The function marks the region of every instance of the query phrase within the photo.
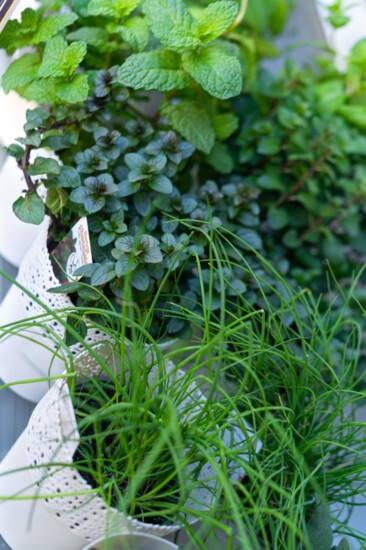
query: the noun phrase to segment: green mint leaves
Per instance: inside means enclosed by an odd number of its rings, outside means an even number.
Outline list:
[[[192,78],[201,85],[202,88],[212,96],[222,99],[227,99],[240,93],[242,86],[242,79],[240,62],[235,57],[227,55],[220,46],[211,46],[183,56],[183,67]]]
[[[153,51],[141,53],[136,55],[131,55],[120,69],[118,73],[118,78],[124,85],[129,86],[135,89],[144,89],[146,90],[157,89],[161,91],[168,91],[174,89],[180,89],[186,87],[191,80],[189,76],[180,66],[180,56],[173,52],[168,50],[153,50]]]
[[[221,36],[233,23],[238,13],[238,3],[234,1],[228,1],[225,0],[221,1],[217,1],[212,3],[204,10],[195,23],[194,28],[196,34],[202,43],[207,43],[212,41]]]
[[[82,61],[86,54],[86,44],[79,42],[74,42],[69,45],[67,43],[60,35],[51,39],[47,42],[43,57],[43,60],[39,70],[38,76],[43,78],[52,77],[67,77],[71,76]]]
[[[75,13],[53,15],[41,20],[39,12],[27,9],[22,16],[22,22],[10,21],[0,36],[0,44],[11,52],[14,44],[29,45],[36,45],[40,48],[39,44],[44,42],[43,49],[33,53],[27,53],[12,63],[2,77],[2,85],[5,92],[15,90],[27,99],[41,103],[75,103],[83,101],[88,97],[89,88],[87,75],[75,72],[85,58],[87,48],[85,42],[74,42],[70,44],[58,33],[68,27],[79,17]],[[11,33],[16,33],[12,41]]]
[[[41,20],[40,12],[27,8],[22,14],[21,21],[13,20],[9,21],[0,35],[0,48],[6,49],[7,53],[12,54],[19,48],[32,45],[36,45],[44,42],[56,35],[61,31],[76,21],[79,17],[74,13],[68,13],[48,16],[47,18]]]
[[[178,52],[183,52],[198,47],[201,43],[198,36],[195,35],[193,28],[193,19],[182,0],[146,0],[144,4],[144,10],[149,27],[158,40],[164,45]]]
[[[88,15],[95,16],[101,16],[115,18],[119,19],[120,18],[129,15],[140,4],[140,0],[90,0],[87,10]]]
[[[242,73],[240,63],[236,57],[227,53],[227,49],[219,44],[207,45],[223,34],[233,24],[238,12],[238,3],[230,0],[220,0],[211,4],[195,20],[182,0],[145,0],[143,7],[150,30],[166,49],[130,55],[120,69],[117,77],[122,84],[137,89],[168,91],[186,87],[193,79],[209,94],[220,99],[227,99],[240,93],[242,86]]]
[[[166,118],[172,127],[178,132],[188,141],[193,144],[201,151],[205,153],[209,153],[214,145],[215,139],[215,132],[209,115],[204,106],[193,100],[183,100],[175,105],[167,102],[162,106],[161,111],[162,115]]]

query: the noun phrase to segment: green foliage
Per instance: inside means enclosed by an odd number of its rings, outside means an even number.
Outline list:
[[[122,66],[118,72],[118,78],[123,85],[132,87],[138,89],[168,91],[174,89],[181,89],[186,87],[190,81],[189,75],[181,68],[180,58],[174,52],[167,50],[155,50],[153,51],[131,55]]]
[[[16,216],[21,220],[27,223],[38,225],[43,221],[45,214],[45,206],[42,200],[36,192],[30,192],[24,197],[19,197],[15,202],[13,206],[13,210]]]

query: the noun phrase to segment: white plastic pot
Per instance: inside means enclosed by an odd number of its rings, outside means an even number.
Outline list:
[[[93,541],[116,535],[131,533],[143,533],[163,537],[180,529],[180,525],[160,525],[143,523],[112,508],[107,509],[105,502],[92,492],[92,488],[72,465],[74,455],[79,443],[79,435],[74,411],[66,380],[60,379],[50,389],[33,411],[28,426],[0,465],[0,496],[10,496],[7,500],[0,501],[0,533],[13,550],[26,550],[40,548],[50,550],[81,550]],[[202,512],[210,509],[216,485],[213,467],[208,463],[202,467],[198,477],[202,482],[192,492],[186,503],[186,508],[197,509]],[[84,351],[76,360],[76,374],[79,379],[99,371],[99,364]],[[193,386],[182,404],[182,419],[187,413],[191,417],[200,411],[198,405],[204,398],[199,389]],[[166,371],[172,383],[185,376],[184,372],[176,369],[169,361],[166,365]],[[153,365],[148,377],[155,386],[159,375],[159,368]],[[101,356],[110,354],[110,347],[100,343],[96,348]],[[25,499],[16,500],[10,497],[43,496],[37,500]],[[197,466],[193,464],[187,467],[187,474]]]
[[[130,534],[118,535],[105,539],[100,539],[84,548],[83,550],[178,550],[178,546],[171,542],[155,536],[146,534],[136,533],[132,533]]]
[[[0,255],[4,258],[11,264],[18,267],[26,254],[40,233],[46,222],[40,225],[28,224],[20,221],[13,212],[12,205],[21,195],[26,186],[24,180],[21,170],[17,167],[15,158],[8,157],[0,171]]]
[[[51,317],[44,318],[39,323],[40,327],[34,326],[28,330],[7,336],[9,330],[5,326],[30,317],[45,314],[45,308],[36,302],[34,298],[13,284],[0,306],[0,377],[6,384],[31,379],[60,375],[65,369],[65,361],[60,351],[55,357],[58,342],[64,338],[64,326]],[[51,294],[47,290],[60,284],[54,273],[47,247],[48,223],[41,228],[41,232],[21,264],[17,278],[20,284],[29,292],[52,310],[59,310],[74,306],[66,294]],[[37,403],[47,391],[50,385],[49,381],[18,384],[11,388],[23,398]],[[89,344],[105,339],[105,335],[99,331],[91,328],[86,338]],[[74,356],[83,349],[79,343],[70,348]],[[55,335],[50,337],[50,330]]]

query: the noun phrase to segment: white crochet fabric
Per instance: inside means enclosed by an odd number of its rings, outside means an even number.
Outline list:
[[[23,286],[51,310],[61,310],[65,308],[70,308],[74,305],[67,294],[53,294],[48,292],[48,289],[59,286],[60,282],[56,277],[53,270],[47,244],[49,223],[43,227],[37,239],[23,260],[19,270],[17,280]],[[27,316],[31,317],[46,313],[45,309],[23,290],[21,293],[21,299]],[[41,321],[43,325],[53,331],[63,340],[65,330],[61,323],[50,317],[50,320]],[[90,345],[105,339],[106,337],[104,333],[94,328],[89,328],[88,333],[85,339]],[[84,349],[82,345],[78,343],[70,347],[72,354],[75,355]],[[46,330],[42,336],[48,338]],[[57,347],[55,343],[54,348]]]
[[[178,525],[162,526],[143,523],[125,515],[113,508],[108,508],[101,498],[92,494],[92,488],[74,468],[60,465],[61,464],[72,464],[74,454],[78,446],[79,438],[74,412],[66,380],[58,380],[39,403],[33,412],[26,431],[27,445],[27,461],[32,476],[39,488],[39,494],[51,496],[45,500],[45,505],[64,524],[77,535],[87,541],[94,540],[104,536],[126,532],[146,532],[160,536],[164,536],[180,528]],[[210,464],[202,467],[199,477],[203,482],[202,486],[193,491],[186,505],[192,509],[208,510],[211,506],[216,484],[214,473]],[[189,416],[194,423],[195,412],[201,410],[199,405],[205,399],[201,391],[193,384],[188,396],[178,408],[190,408]],[[76,373],[81,379],[85,370],[94,375],[101,369],[91,356],[84,352],[77,359]],[[183,371],[175,369],[173,363],[168,362],[165,367],[165,373],[170,374],[168,386],[186,375]],[[151,366],[150,382],[159,380],[159,371],[157,366]],[[99,356],[103,354],[103,346],[110,353],[110,346],[101,343],[97,348]],[[58,493],[62,494],[69,493],[68,496],[57,497]],[[196,465],[191,464],[187,475]],[[48,466],[51,462],[60,464]],[[89,490],[89,494],[80,494],[84,492]]]

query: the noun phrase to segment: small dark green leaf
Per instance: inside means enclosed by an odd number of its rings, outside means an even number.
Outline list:
[[[29,175],[33,176],[46,174],[49,175],[58,175],[60,172],[60,165],[55,159],[42,157],[37,157],[32,165],[30,165],[28,171]]]
[[[100,267],[92,274],[91,279],[91,285],[98,286],[103,285],[108,282],[112,280],[116,276],[115,267],[115,262],[109,261],[100,265]]]
[[[27,193],[25,197],[19,197],[13,205],[13,211],[16,216],[23,222],[37,225],[41,224],[44,219],[45,215],[45,206],[42,200],[36,192]]]

